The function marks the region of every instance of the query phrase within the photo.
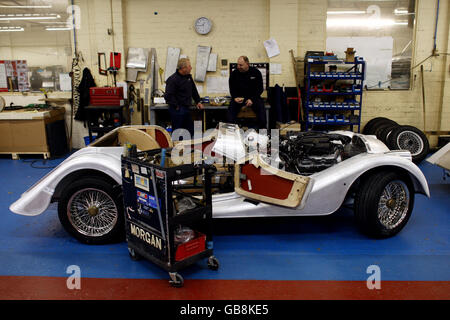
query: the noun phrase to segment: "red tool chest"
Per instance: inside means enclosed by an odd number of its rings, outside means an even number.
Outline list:
[[[123,87],[90,87],[90,104],[96,106],[120,106],[124,104]]]

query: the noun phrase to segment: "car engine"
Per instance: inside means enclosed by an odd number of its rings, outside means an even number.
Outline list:
[[[302,132],[298,133],[291,133],[284,137],[280,137],[279,151],[278,155],[280,159],[280,163],[285,171],[291,172],[296,174],[305,175],[309,175],[321,171],[355,155],[367,151],[363,142],[359,137],[354,136],[353,139],[346,135],[320,132]]]

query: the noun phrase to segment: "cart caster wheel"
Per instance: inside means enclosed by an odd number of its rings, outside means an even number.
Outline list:
[[[169,273],[171,280],[169,280],[169,284],[170,282],[171,286],[176,287],[178,288],[183,287],[184,283],[184,279],[183,278],[180,274],[176,273]]]
[[[132,248],[128,248],[129,254],[131,259],[135,261],[141,260],[142,257],[133,249]]]
[[[210,256],[208,259],[208,267],[212,270],[218,270],[219,266],[219,262],[217,258],[214,256]]]

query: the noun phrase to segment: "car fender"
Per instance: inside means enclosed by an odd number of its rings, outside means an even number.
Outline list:
[[[64,161],[22,194],[18,200],[11,204],[9,209],[13,212],[17,214],[32,216],[39,215],[47,209],[57,186],[67,176],[77,171],[86,169],[99,171],[109,176],[120,184],[122,183],[121,174],[120,154],[122,153],[122,148],[114,147],[102,147],[101,149],[94,147],[87,147],[78,151]]]
[[[313,175],[314,181],[313,189],[309,195],[305,207],[301,211],[305,214],[323,215],[330,214],[338,210],[343,203],[352,185],[362,176],[366,173],[375,169],[389,168],[391,170],[399,169],[409,174],[413,183],[415,192],[430,196],[428,185],[425,177],[420,169],[410,160],[402,156],[401,152],[391,152],[383,154],[363,154],[355,156],[332,167]]]

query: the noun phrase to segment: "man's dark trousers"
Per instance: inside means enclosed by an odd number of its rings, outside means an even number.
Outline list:
[[[181,107],[177,108],[169,107],[169,111],[171,119],[172,124],[172,128],[175,132],[176,129],[182,128],[187,129],[190,133],[192,138],[194,134],[194,125],[190,112],[189,107]]]
[[[258,128],[256,129],[264,129],[267,127],[266,124],[267,122],[265,108],[263,100],[261,98],[257,98],[257,99],[252,100],[253,103],[251,107],[257,117]],[[228,109],[228,121],[231,123],[236,123],[237,116],[242,107],[246,104],[244,103],[238,103],[233,100],[232,100]]]

